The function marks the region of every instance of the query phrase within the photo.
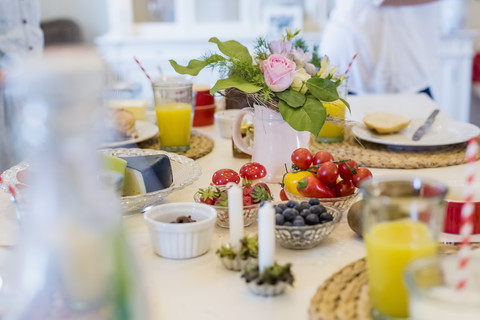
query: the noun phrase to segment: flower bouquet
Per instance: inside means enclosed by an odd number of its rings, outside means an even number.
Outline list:
[[[235,88],[245,93],[258,104],[280,113],[283,119],[294,129],[298,131],[308,131],[317,136],[328,116],[322,102],[330,102],[341,100],[349,108],[348,103],[338,95],[337,88],[345,79],[345,75],[337,73],[337,67],[329,64],[327,55],[320,59],[316,45],[310,53],[304,40],[298,36],[300,29],[292,33],[288,28],[281,40],[268,42],[263,38],[258,38],[252,55],[245,46],[233,40],[223,42],[214,37],[208,41],[215,43],[222,54],[210,53],[199,59],[191,60],[187,66],[182,66],[173,60],[169,61],[177,73],[195,76],[206,67],[216,68],[224,75],[224,79],[218,80],[211,90],[211,94],[226,89]]]

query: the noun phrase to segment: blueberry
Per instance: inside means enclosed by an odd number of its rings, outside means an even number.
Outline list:
[[[288,221],[287,220],[284,224],[284,226],[292,226],[293,225],[292,222]]]
[[[310,198],[308,202],[311,206],[318,205],[320,204],[320,201],[316,198]]]
[[[308,209],[310,208],[310,204],[309,206],[308,202],[303,202],[295,206],[295,209],[300,212],[304,209]]]
[[[297,215],[299,215],[298,211],[292,208],[288,208],[283,211],[283,214],[285,221],[293,221]]]
[[[278,214],[282,214],[283,210],[281,207],[277,206],[273,207],[275,208],[275,212]]]
[[[306,224],[311,225],[315,225],[320,223],[320,220],[318,215],[312,213],[308,215],[305,220]]]
[[[322,222],[322,223],[331,221],[333,220],[333,216],[329,213],[327,212],[323,212],[319,217]]]
[[[311,213],[319,215],[324,212],[325,212],[325,208],[323,206],[319,205],[312,205],[309,210],[310,210]]]
[[[311,214],[310,210],[308,209],[304,209],[300,212],[300,216],[304,218],[304,219],[310,214]]]
[[[285,203],[281,203],[276,206],[282,209],[282,211],[287,208],[286,204]]]
[[[275,216],[276,221],[276,225],[283,225],[285,221],[284,218],[285,217],[281,214],[277,213]]]
[[[298,203],[297,202],[293,200],[289,200],[286,204],[286,206],[290,208],[294,208]]]
[[[293,226],[305,226],[305,222],[303,218],[301,216],[297,216],[293,222]]]

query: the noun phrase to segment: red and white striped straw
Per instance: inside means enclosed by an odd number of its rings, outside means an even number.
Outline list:
[[[462,238],[461,245],[458,255],[457,290],[460,291],[464,290],[467,283],[468,274],[467,272],[467,268],[470,258],[470,239],[473,229],[473,204],[474,192],[473,185],[475,170],[475,163],[478,151],[478,144],[475,137],[468,141],[466,152],[466,182],[464,190],[464,196],[465,202],[462,208],[461,215],[461,225],[460,234]]]
[[[153,83],[153,81],[147,72],[143,67],[136,57],[135,56],[133,57],[135,61],[143,72],[144,72],[145,76],[148,78],[151,83]]]
[[[347,68],[345,72],[345,75],[347,75],[354,61],[357,57],[357,55],[359,54],[355,53]]]

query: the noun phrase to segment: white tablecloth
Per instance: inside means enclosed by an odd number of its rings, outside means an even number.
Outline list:
[[[211,249],[203,256],[188,260],[170,260],[159,257],[153,253],[147,228],[141,214],[124,217],[125,225],[138,268],[138,280],[143,283],[146,304],[152,319],[207,319],[211,320],[260,319],[306,319],[310,300],[318,287],[331,274],[350,262],[365,256],[363,241],[350,230],[345,216],[333,233],[318,246],[312,249],[300,251],[276,247],[276,260],[283,264],[289,262],[293,263],[293,272],[295,277],[294,288],[288,288],[285,294],[270,298],[259,297],[250,293],[239,273],[226,270],[221,264],[215,253],[216,249],[229,241],[228,230],[216,226]],[[200,187],[205,187],[210,183],[211,175],[220,168],[230,168],[238,170],[248,159],[236,159],[232,157],[231,141],[220,137],[214,126],[196,128],[215,139],[215,148],[211,153],[197,160],[202,168],[202,174],[198,181],[182,190],[172,193],[168,198],[167,202],[193,201],[193,195]],[[419,175],[439,180],[449,185],[462,181],[465,170],[464,165],[450,167],[415,170],[398,170],[372,169],[374,176],[397,174],[402,175]],[[0,192],[0,245],[10,245],[15,243],[18,230],[14,215],[14,209],[9,200],[9,195]],[[275,198],[279,200],[280,185],[270,185]],[[256,224],[246,228],[246,233],[255,233],[258,229]],[[477,176],[480,177],[480,169],[477,165]]]

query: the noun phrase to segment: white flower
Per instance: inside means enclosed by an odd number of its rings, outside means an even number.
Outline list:
[[[306,72],[307,71],[303,68],[299,68],[301,69],[298,69],[291,85],[292,89],[301,93],[305,94],[307,90],[306,81],[312,77]]]

